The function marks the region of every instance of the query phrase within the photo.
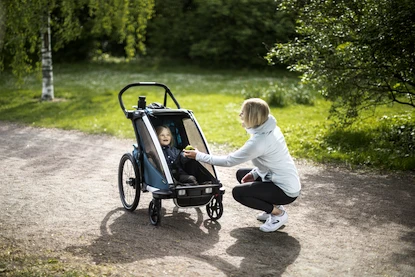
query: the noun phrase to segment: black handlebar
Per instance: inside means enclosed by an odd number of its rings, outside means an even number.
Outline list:
[[[127,90],[132,87],[143,86],[156,86],[161,87],[165,89],[164,100],[164,101],[163,105],[166,106],[167,104],[167,95],[171,96],[170,97],[176,105],[178,109],[180,109],[180,105],[179,104],[170,90],[166,85],[160,83],[152,82],[140,82],[136,83],[132,83],[126,86],[119,92],[118,97],[119,102],[122,110],[127,116],[128,112],[128,111],[125,107],[122,98],[123,93]]]

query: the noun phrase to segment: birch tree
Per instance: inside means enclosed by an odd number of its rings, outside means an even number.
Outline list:
[[[42,45],[41,51],[42,71],[42,93],[41,100],[53,100],[54,98],[53,74],[52,57],[51,41],[50,20],[50,16],[48,13],[45,17],[44,22],[46,22],[41,35]]]
[[[76,39],[86,32],[91,32],[86,35],[95,36],[105,35],[125,45],[125,56],[129,58],[133,57],[138,53],[145,51],[144,41],[147,23],[154,11],[154,0],[0,0],[0,70],[10,69],[19,80],[23,80],[23,76],[34,71],[42,70],[42,80],[43,86],[41,99],[51,101],[54,97],[52,51],[64,47],[67,43]],[[79,18],[80,13],[87,19],[87,25],[92,27],[86,28]],[[56,40],[52,42],[51,37],[52,31]]]

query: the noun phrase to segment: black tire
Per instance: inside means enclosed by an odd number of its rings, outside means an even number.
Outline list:
[[[134,211],[137,207],[139,203],[141,191],[141,178],[137,164],[133,157],[131,153],[127,153],[122,156],[119,164],[118,179],[118,184],[121,201],[125,209],[129,211]]]
[[[212,220],[216,220],[220,219],[223,214],[223,206],[222,202],[221,197],[214,197],[206,206],[206,210],[208,215]]]
[[[160,225],[161,219],[161,200],[159,199],[154,199],[150,202],[149,207],[149,217],[151,224],[155,226]]]

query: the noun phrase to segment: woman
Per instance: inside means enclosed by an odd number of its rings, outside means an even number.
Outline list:
[[[276,124],[276,119],[270,113],[269,107],[267,103],[261,99],[255,98],[245,100],[242,106],[240,116],[243,126],[251,136],[249,140],[238,150],[226,156],[218,156],[210,155],[194,150],[185,150],[185,156],[196,160],[214,165],[230,167],[251,160],[255,167],[252,169],[239,169],[236,174],[237,179],[241,184],[233,188],[233,196],[235,200],[248,207],[264,211],[256,217],[259,220],[265,220],[264,224],[260,226],[260,230],[266,232],[274,232],[287,222],[288,216],[282,205],[292,203],[300,194],[301,186],[297,170],[292,158],[289,152],[283,135],[280,129]]]

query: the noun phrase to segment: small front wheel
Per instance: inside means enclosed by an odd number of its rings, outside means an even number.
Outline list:
[[[131,153],[127,153],[122,156],[120,161],[118,175],[118,184],[121,201],[125,209],[129,211],[133,211],[138,207],[141,191],[141,180],[140,175],[137,164],[133,157]]]
[[[149,207],[149,217],[151,224],[156,226],[160,224],[161,220],[161,200],[159,199],[154,199],[150,202]]]
[[[221,197],[214,197],[206,206],[206,210],[209,216],[212,220],[216,220],[220,219],[223,214],[223,206],[222,202]]]

